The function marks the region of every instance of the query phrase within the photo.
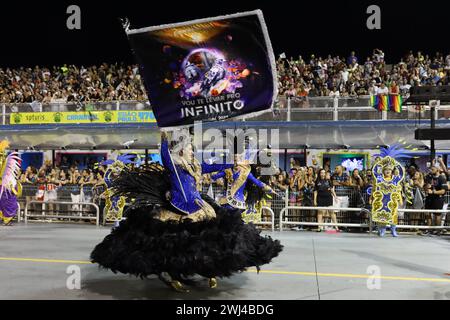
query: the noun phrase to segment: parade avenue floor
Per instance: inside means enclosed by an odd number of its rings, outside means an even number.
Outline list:
[[[270,264],[264,266],[258,275],[255,268],[227,279],[219,279],[219,286],[215,289],[208,288],[206,280],[198,279],[199,283],[190,289],[190,293],[179,293],[172,291],[154,277],[145,280],[100,269],[89,261],[89,255],[94,246],[110,232],[110,227],[97,227],[92,225],[45,223],[16,224],[11,227],[0,227],[0,299],[264,299],[450,299],[450,236],[428,237],[402,233],[399,238],[392,238],[388,233],[384,239],[365,233],[340,233],[334,234],[303,231],[288,231],[272,233],[273,237],[281,240],[285,250]],[[78,287],[73,277],[78,275],[80,280]]]

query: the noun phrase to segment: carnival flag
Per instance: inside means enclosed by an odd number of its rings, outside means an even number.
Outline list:
[[[159,127],[173,127],[190,125],[197,121],[214,121],[267,111],[271,108],[277,94],[275,59],[261,10],[259,10],[231,15],[126,31],[132,48],[138,62],[150,102]]]

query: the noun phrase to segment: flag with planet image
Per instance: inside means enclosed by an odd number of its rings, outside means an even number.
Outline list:
[[[188,126],[197,121],[217,121],[232,118],[253,116],[271,109],[277,94],[277,81],[274,55],[261,10],[256,10],[237,14],[132,30],[126,30],[133,52],[138,62],[140,71],[158,126],[162,128]]]

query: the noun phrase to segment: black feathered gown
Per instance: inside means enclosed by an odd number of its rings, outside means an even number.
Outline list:
[[[206,196],[204,198],[215,210],[216,218],[195,222],[186,219],[181,221],[162,221],[155,218],[161,210],[168,209],[177,212],[165,198],[166,191],[170,189],[170,182],[166,171],[160,166],[152,165],[141,169],[125,170],[115,182],[116,192],[134,199],[133,205],[127,210],[127,218],[97,245],[91,254],[91,261],[113,271],[144,277],[154,274],[158,275],[166,271],[175,280],[181,281],[197,274],[208,278],[217,277],[228,277],[249,267],[255,266],[259,270],[260,266],[268,263],[282,251],[282,244],[268,236],[263,237],[253,224],[244,224],[239,211],[227,210],[218,206],[213,200]]]

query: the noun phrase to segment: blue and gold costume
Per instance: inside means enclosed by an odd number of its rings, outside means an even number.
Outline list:
[[[210,198],[200,193],[202,185],[202,174],[230,168],[231,164],[217,165],[201,164],[192,156],[191,145],[184,143],[180,148],[173,147],[171,152],[169,141],[163,136],[161,147],[161,156],[164,167],[155,163],[137,168],[125,168],[113,182],[114,195],[123,196],[131,203],[126,212],[127,216],[91,253],[91,260],[112,271],[131,274],[142,277],[153,274],[158,275],[161,280],[177,291],[186,291],[183,285],[191,282],[189,278],[197,274],[209,279],[210,288],[217,286],[216,277],[228,277],[251,266],[259,267],[271,261],[283,249],[278,240],[261,236],[253,225],[244,224],[238,212],[220,207]]]
[[[379,235],[384,237],[386,226],[390,225],[393,237],[397,237],[396,226],[398,223],[398,207],[403,204],[403,192],[404,188],[403,183],[405,176],[405,171],[402,165],[392,156],[399,156],[402,150],[396,145],[390,148],[383,148],[380,156],[373,166],[372,170],[374,182],[371,193],[372,203],[372,219],[378,226]]]
[[[125,154],[123,155],[119,155],[116,160],[104,160],[98,164],[107,166],[104,176],[104,181],[96,186],[97,188],[103,185],[105,190],[100,196],[105,196],[105,206],[103,210],[104,220],[108,222],[114,221],[117,227],[119,221],[122,219],[124,208],[126,204],[126,197],[114,195],[113,184],[114,178],[118,176],[123,169],[127,166],[136,164],[131,159],[137,156],[130,154]]]
[[[228,169],[212,176],[213,181],[225,177],[226,185],[225,195],[219,199],[219,204],[227,208],[232,209],[246,210],[247,208],[245,190],[248,183],[252,183],[258,187],[268,191],[272,191],[269,187],[261,181],[255,178],[251,172],[251,168],[249,164],[239,164],[233,168]]]
[[[168,142],[165,138],[161,144],[161,158],[164,166],[169,172],[169,176],[171,181],[170,200],[171,205],[178,210],[188,215],[197,213],[203,210],[204,203],[200,193],[202,189],[202,174],[220,171],[230,168],[234,165],[230,164],[211,164],[203,163],[201,164],[194,158],[191,163],[182,157],[176,158],[178,163],[174,163],[169,151]]]

